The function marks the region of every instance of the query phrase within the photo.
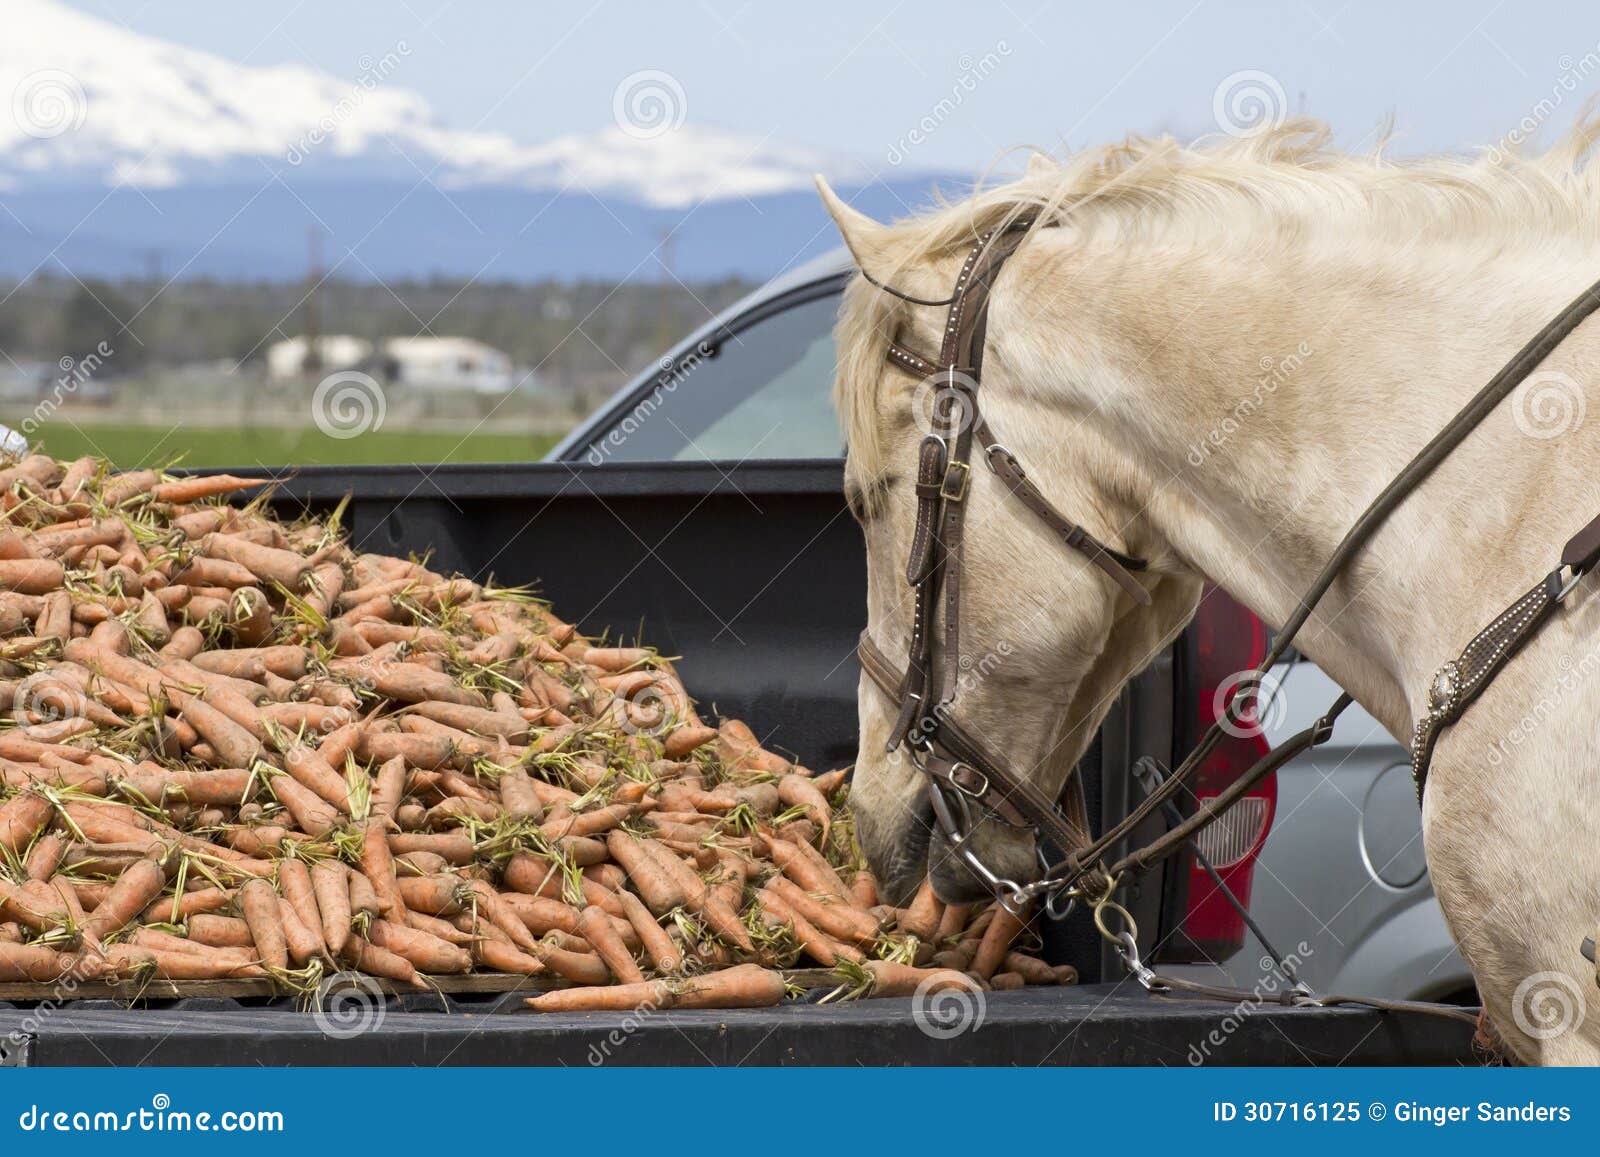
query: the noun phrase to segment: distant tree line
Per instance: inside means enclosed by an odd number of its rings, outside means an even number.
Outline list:
[[[519,366],[538,367],[541,379],[555,388],[583,389],[636,372],[693,329],[753,287],[735,278],[694,284],[585,281],[516,283],[437,279],[374,283],[326,280],[309,294],[305,283],[129,280],[110,282],[40,274],[22,285],[0,283],[0,350],[15,363],[78,358],[104,340],[116,351],[114,372],[129,374],[210,362],[251,363],[260,361],[271,342],[305,333],[312,324],[321,334],[346,333],[373,340],[426,333],[477,338],[509,354]]]

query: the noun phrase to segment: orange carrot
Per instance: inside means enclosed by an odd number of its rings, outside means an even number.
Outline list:
[[[277,901],[287,953],[297,967],[302,967],[323,954],[323,946],[320,932],[314,931],[300,918],[294,905],[285,897],[278,896]]]
[[[367,822],[363,835],[361,859],[363,872],[375,891],[381,912],[388,918],[397,922],[404,922],[405,905],[397,886],[396,875],[383,820],[375,818]]]
[[[278,881],[282,896],[294,909],[301,922],[316,939],[318,956],[329,953],[322,929],[322,919],[310,870],[303,860],[290,857],[279,862]]]
[[[43,594],[60,589],[65,581],[65,570],[59,562],[47,559],[0,559],[0,590],[8,590],[26,594]]]
[[[899,913],[899,926],[903,931],[924,941],[935,939],[943,913],[943,904],[934,892],[931,880],[925,878],[915,895],[910,906]]]
[[[578,931],[594,948],[619,982],[630,983],[643,980],[643,975],[612,923],[612,918],[600,907],[591,905],[584,908],[578,915]]]
[[[227,890],[219,888],[207,888],[182,893],[172,898],[158,898],[148,906],[140,916],[141,923],[180,923],[197,914],[217,911],[227,907],[233,902],[233,894]]]
[[[151,494],[156,501],[179,504],[195,502],[201,499],[233,493],[241,490],[254,489],[268,484],[268,480],[242,478],[227,474],[216,474],[160,483],[152,487]]]
[[[188,937],[194,942],[217,948],[254,948],[255,942],[248,921],[241,918],[217,915],[213,913],[198,913],[188,918],[186,925]]]
[[[0,941],[0,981],[11,983],[52,983],[71,973],[87,976],[98,975],[98,966],[89,966],[81,957],[56,951],[49,947],[37,944],[23,944]]]
[[[819,899],[804,891],[782,875],[769,879],[767,887],[776,892],[799,914],[828,934],[844,941],[861,944],[870,944],[876,940],[879,932],[877,922],[869,915],[842,902]]]
[[[994,914],[984,933],[969,970],[982,980],[987,980],[997,971],[1026,922],[997,905],[993,908]]]
[[[407,774],[405,759],[397,756],[384,762],[377,770],[369,796],[369,816],[387,823],[391,823],[405,793]]]
[[[113,886],[104,901],[98,905],[85,927],[85,934],[101,939],[121,929],[136,918],[161,892],[165,885],[165,874],[160,864],[153,859],[141,859],[124,871]]]
[[[851,899],[856,906],[863,909],[871,909],[879,904],[879,893],[876,879],[868,868],[862,867],[856,873],[851,884]]]
[[[270,777],[268,785],[270,791],[294,818],[302,830],[314,836],[327,836],[338,825],[340,818],[338,811],[315,793],[289,774]]]
[[[330,953],[342,957],[351,934],[352,914],[347,870],[343,864],[333,860],[325,860],[310,868],[310,877],[320,917],[323,939]]]
[[[369,932],[371,944],[389,951],[407,960],[420,972],[435,974],[463,973],[471,970],[472,960],[470,953],[429,933],[401,923],[381,919],[373,921]]]
[[[36,792],[25,791],[0,806],[0,848],[12,854],[20,854],[51,817],[53,809],[49,800]]]
[[[780,777],[777,783],[780,801],[787,806],[802,808],[817,824],[821,830],[820,843],[826,845],[831,828],[832,810],[826,798],[807,777],[792,772]]]
[[[237,535],[211,533],[200,540],[199,549],[202,554],[241,564],[249,569],[262,580],[277,583],[291,591],[299,590],[312,569],[306,559],[293,552],[250,542]]]
[[[883,960],[870,960],[861,965],[872,977],[871,996],[880,997],[928,996],[938,992],[953,991],[977,992],[980,986],[965,973],[948,969],[925,969]]]
[[[453,876],[400,876],[396,881],[396,888],[405,909],[420,912],[434,916],[446,916],[458,914],[463,910],[461,895],[463,881]]]
[[[739,966],[682,981],[662,980],[604,987],[558,990],[528,999],[525,1004],[538,1011],[623,1011],[666,1008],[699,1009],[769,1007],[782,1001],[788,990],[782,974],[754,965]]]
[[[528,975],[543,975],[547,970],[544,962],[523,952],[508,940],[484,938],[475,941],[471,949],[475,962],[492,971]]]
[[[277,894],[269,883],[260,879],[251,879],[241,887],[239,905],[262,963],[272,969],[282,970],[288,968],[288,948]]]
[[[646,842],[616,828],[607,836],[607,846],[613,859],[625,869],[644,901],[658,917],[687,903],[687,895],[681,883],[666,871],[646,847]]]
[[[794,910],[786,901],[769,887],[762,890],[758,896],[758,909],[769,926],[787,929],[801,949],[822,967],[833,967],[841,959],[859,961],[865,958],[859,950],[827,935]]]
[[[544,817],[544,810],[533,787],[527,772],[523,767],[514,765],[503,770],[500,777],[499,790],[501,804],[507,815],[513,818],[523,818],[538,822]]]
[[[659,972],[674,973],[683,967],[682,954],[669,936],[646,907],[632,892],[624,890],[616,894],[653,965]]]
[[[412,962],[351,932],[346,939],[340,958],[363,972],[382,978],[396,981],[426,992],[430,987],[420,978]]]

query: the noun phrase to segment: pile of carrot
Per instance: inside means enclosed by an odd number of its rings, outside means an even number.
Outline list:
[[[537,1010],[744,1007],[774,1004],[793,993],[799,964],[819,968],[840,997],[1073,980],[1029,953],[1026,924],[996,907],[943,906],[926,885],[906,909],[884,905],[854,845],[844,771],[816,775],[763,746],[741,722],[704,723],[670,660],[649,649],[586,638],[527,592],[439,574],[420,561],[359,552],[340,531],[342,509],[289,523],[269,514],[257,480],[109,471],[104,462],[31,455],[0,469],[0,982],[263,980],[284,991],[312,993],[330,973],[354,971],[420,990],[451,974],[494,973],[552,982],[526,1003]]]

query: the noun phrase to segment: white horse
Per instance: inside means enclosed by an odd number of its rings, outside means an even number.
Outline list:
[[[929,215],[886,227],[858,214],[821,185],[826,203],[861,269],[918,297],[944,298],[976,234],[1025,214],[1038,222],[994,284],[981,395],[985,416],[1055,505],[1107,544],[1150,561],[1144,608],[1052,535],[984,469],[971,470],[961,640],[968,680],[955,719],[1048,795],[1058,793],[1123,684],[1172,641],[1192,616],[1203,583],[1217,583],[1271,625],[1281,624],[1358,513],[1482,384],[1600,273],[1600,166],[1586,163],[1592,123],[1544,156],[1392,162],[1330,150],[1322,126],[1299,120],[1249,140],[1195,148],[1141,139],[1056,162],[1035,159],[1023,178]],[[1600,999],[1580,946],[1600,920],[1600,598],[1586,583],[1437,745],[1423,811],[1427,859],[1438,896],[1503,1042],[1521,1059],[1549,1063],[1600,1062]],[[1339,580],[1301,634],[1298,645],[1405,744],[1436,670],[1555,564],[1564,541],[1600,510],[1600,320],[1584,324],[1403,504]],[[868,546],[870,635],[887,656],[905,655],[912,600],[902,573],[912,531],[917,442],[927,431],[927,387],[884,361],[888,339],[936,352],[945,311],[910,305],[855,278],[839,318],[838,404],[849,443],[847,486]],[[931,829],[924,779],[904,758],[884,754],[894,707],[864,676],[854,799],[862,847],[890,893],[929,873],[947,900],[985,894]],[[1038,878],[1031,839],[985,824],[981,854],[1018,881]]]

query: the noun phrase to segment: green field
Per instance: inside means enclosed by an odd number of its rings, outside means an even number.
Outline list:
[[[178,462],[187,467],[233,467],[538,461],[558,439],[558,435],[411,431],[375,431],[341,441],[316,430],[236,427],[209,428],[103,425],[75,425],[55,420],[33,440],[43,451],[65,460],[88,454],[104,456],[121,469]]]

